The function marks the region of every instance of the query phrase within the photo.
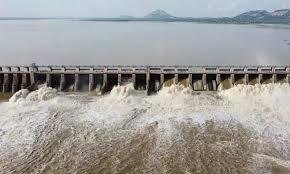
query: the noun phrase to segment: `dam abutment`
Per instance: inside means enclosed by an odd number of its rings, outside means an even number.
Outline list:
[[[290,67],[270,67],[266,66],[256,67],[237,67],[233,66],[223,67],[204,66],[200,67],[196,66],[94,66],[45,66],[34,66],[30,67],[24,66],[0,66],[0,92],[5,93],[14,93],[19,90],[27,88],[32,85],[46,84],[48,86],[63,92],[90,92],[95,91],[103,93],[110,92],[114,86],[132,84],[136,90],[142,90],[147,92],[147,94],[152,94],[157,92],[163,87],[174,85],[182,85],[185,87],[190,87],[195,91],[216,91],[220,85],[224,90],[240,84],[250,85],[276,83],[290,83]]]

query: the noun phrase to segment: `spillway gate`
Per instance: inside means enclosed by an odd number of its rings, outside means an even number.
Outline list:
[[[0,66],[0,92],[5,93],[14,93],[18,90],[28,88],[34,85],[46,84],[48,86],[64,92],[88,92],[97,91],[102,93],[106,93],[113,89],[115,85],[125,85],[129,83],[133,84],[135,89],[147,91],[148,95],[155,93],[164,86],[169,86],[173,84],[178,84],[190,87],[195,91],[216,91],[220,85],[223,89],[227,89],[239,84],[249,85],[275,83],[290,83],[290,67],[254,66],[240,67],[242,66],[228,66],[224,67],[220,66]]]

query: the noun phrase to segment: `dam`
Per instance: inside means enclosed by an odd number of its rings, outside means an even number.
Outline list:
[[[129,83],[133,83],[135,89],[146,91],[148,95],[155,93],[164,86],[169,86],[173,84],[178,84],[190,87],[195,91],[216,91],[221,85],[223,89],[227,89],[239,84],[249,85],[275,83],[290,83],[290,67],[276,66],[195,66],[39,66],[34,65],[30,66],[0,66],[0,92],[5,93],[14,93],[21,89],[31,88],[37,85],[45,84],[62,92],[89,92],[96,91],[102,94],[106,93],[112,90],[115,85],[125,85]]]

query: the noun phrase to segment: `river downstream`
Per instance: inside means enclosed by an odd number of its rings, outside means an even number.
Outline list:
[[[248,86],[240,85],[228,90],[211,93],[193,93],[191,89],[178,86],[165,87],[156,95],[148,96],[144,93],[133,90],[133,86],[129,85],[114,88],[111,93],[104,96],[94,96],[86,94],[75,94],[65,95],[48,88],[43,88],[27,95],[23,92],[11,98],[9,102],[1,102],[0,107],[0,173],[160,173],[193,173],[212,174],[255,173],[259,174],[270,173],[278,174],[290,172],[289,135],[290,111],[288,104],[290,97],[290,86],[285,84],[277,84]]]

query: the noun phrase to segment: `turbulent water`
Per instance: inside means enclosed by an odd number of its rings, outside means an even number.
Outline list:
[[[142,92],[134,91],[132,85],[115,87],[110,94],[103,96],[92,96],[88,94],[74,94],[68,95],[60,94],[49,88],[42,88],[35,92],[20,91],[7,102],[0,104],[0,167],[1,173],[124,173],[182,173],[186,174],[195,173],[210,174],[261,173],[290,173],[290,133],[290,109],[288,101],[290,100],[290,85],[272,84],[259,86],[237,86],[231,89],[214,93],[194,93],[189,89],[178,86],[164,87],[157,95],[147,96]]]

